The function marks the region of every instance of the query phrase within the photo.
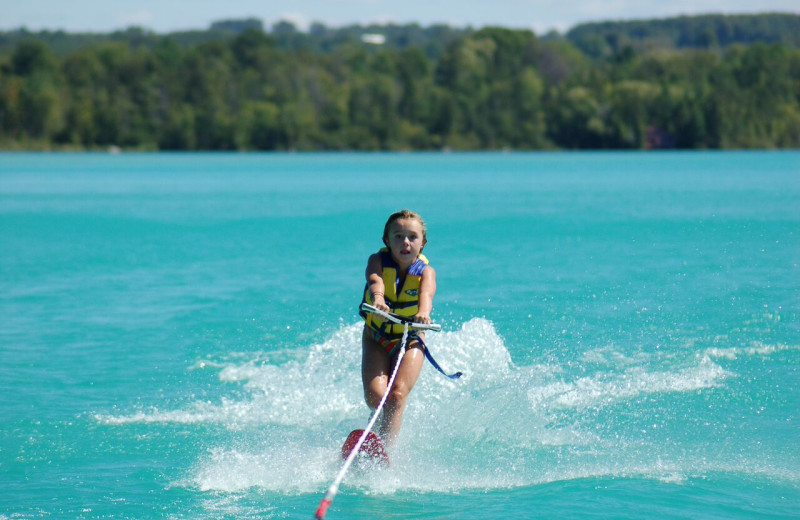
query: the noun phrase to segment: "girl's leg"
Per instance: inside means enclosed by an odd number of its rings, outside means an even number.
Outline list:
[[[408,348],[402,360],[392,388],[386,402],[380,424],[379,435],[390,445],[396,440],[402,424],[403,414],[408,396],[413,388],[419,376],[425,360],[424,352],[419,342],[414,342]],[[384,392],[386,387],[386,382],[384,382]],[[378,396],[378,402],[383,395]],[[389,370],[393,369],[393,363]]]
[[[391,361],[390,357],[365,330],[362,336],[362,381],[365,400],[369,407],[373,410],[377,407],[386,390],[393,366],[389,366]]]

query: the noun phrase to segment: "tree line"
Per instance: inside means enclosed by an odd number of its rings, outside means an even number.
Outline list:
[[[756,42],[778,43],[795,48],[800,47],[800,15],[773,13],[755,15],[714,15],[682,16],[672,18],[610,22],[596,22],[581,24],[568,31],[565,36],[588,55],[596,57],[609,56],[622,47],[629,45],[638,50],[657,49],[682,49],[686,48],[705,49],[723,48],[736,44],[748,45]]]
[[[115,37],[86,37],[81,45],[69,45],[65,34],[19,38],[10,43],[8,33],[0,38],[0,88],[0,147],[7,149],[96,149],[110,146],[156,150],[495,150],[499,149],[800,148],[800,52],[793,44],[781,41],[699,47],[641,46],[620,36],[620,32],[597,32],[605,46],[584,48],[567,37],[549,35],[540,39],[531,31],[492,27],[460,30],[443,27],[377,26],[348,31],[330,30],[316,23],[307,34],[284,22],[267,33],[258,23],[220,23],[208,34],[157,35],[135,28]],[[368,32],[385,36],[384,45],[367,44],[361,37]]]

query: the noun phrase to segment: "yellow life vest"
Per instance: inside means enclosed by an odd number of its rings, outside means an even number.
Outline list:
[[[410,266],[405,274],[405,279],[401,280],[399,267],[392,257],[391,253],[386,247],[379,251],[382,264],[382,277],[385,289],[384,299],[391,312],[404,317],[413,317],[419,312],[419,295],[422,273],[429,262],[425,256],[420,254],[414,263]],[[360,315],[365,319],[367,326],[384,334],[391,335],[402,335],[404,326],[375,319],[372,314],[361,311]],[[362,301],[372,305],[373,302],[368,283],[365,288]]]

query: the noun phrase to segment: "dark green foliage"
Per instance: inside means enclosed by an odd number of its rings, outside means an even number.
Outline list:
[[[797,17],[768,15],[752,17],[700,17],[661,21],[600,25],[578,28],[565,38],[552,34],[542,41],[529,31],[489,27],[478,30],[458,30],[440,26],[422,28],[416,25],[330,28],[315,23],[307,34],[282,21],[266,34],[257,20],[219,22],[210,30],[161,36],[136,28],[107,35],[73,35],[19,31],[0,35],[0,146],[7,148],[43,147],[94,148],[111,146],[171,150],[296,150],[565,149],[720,148],[800,148],[800,52],[784,30]],[[384,34],[384,45],[366,44],[363,34]]]
[[[614,55],[627,45],[639,51],[654,49],[679,49],[688,48],[709,49],[724,48],[736,44],[749,44],[757,42],[776,43],[795,48],[800,47],[800,15],[771,13],[756,15],[718,15],[684,16],[668,19],[588,23],[579,25],[567,32],[566,37],[588,55],[596,58]]]

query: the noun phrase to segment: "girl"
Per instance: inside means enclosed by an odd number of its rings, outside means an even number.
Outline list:
[[[413,318],[414,322],[429,324],[433,298],[436,291],[436,274],[421,251],[427,243],[425,223],[418,214],[407,209],[390,215],[384,228],[383,241],[386,247],[369,257],[366,272],[367,282],[363,300],[381,310]],[[402,337],[403,326],[386,322],[377,315],[362,313],[362,317],[366,320],[362,338],[362,377],[365,399],[369,407],[374,410],[387,390],[387,385],[396,361]],[[409,331],[406,353],[401,361],[395,381],[387,399],[379,425],[379,434],[390,446],[396,439],[402,423],[402,418],[407,398],[418,378],[425,359],[424,331]]]

